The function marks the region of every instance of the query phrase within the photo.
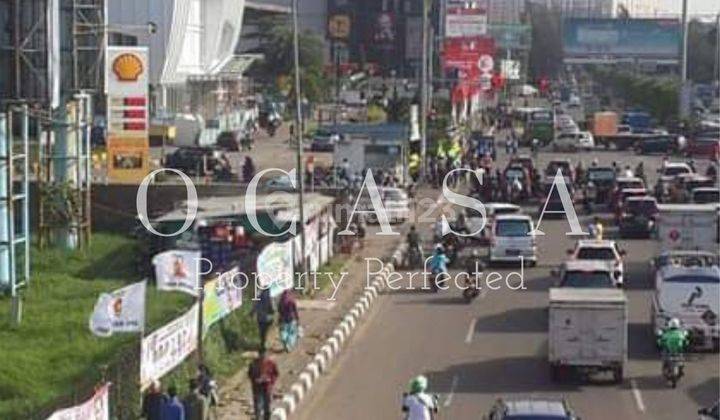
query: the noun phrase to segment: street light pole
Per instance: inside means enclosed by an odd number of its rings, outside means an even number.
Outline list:
[[[689,30],[687,12],[688,4],[688,0],[683,0],[682,7],[682,39],[681,62],[681,79],[678,105],[679,103],[679,112],[680,118],[686,118],[689,114],[688,92],[689,88],[688,83],[688,37],[688,28]]]
[[[683,0],[682,9],[682,50],[681,77],[681,81],[684,86],[687,79],[687,65],[688,43],[688,29],[687,14],[688,2],[687,0]]]
[[[420,124],[421,146],[421,174],[420,179],[426,181],[427,169],[427,161],[426,157],[427,151],[427,123],[426,119],[427,115],[427,94],[428,50],[427,52],[428,44],[428,0],[422,0],[422,47],[421,62],[420,89]]]
[[[301,98],[300,79],[299,40],[298,15],[298,0],[292,0],[293,38],[294,67],[295,79],[295,97],[296,112],[295,127],[295,135],[297,143],[297,160],[296,164],[297,178],[297,185],[299,193],[298,203],[299,207],[300,241],[301,250],[300,254],[301,258],[301,277],[304,281],[307,273],[307,267],[305,255],[306,248],[305,225],[304,202],[304,180],[303,147],[302,106]]]

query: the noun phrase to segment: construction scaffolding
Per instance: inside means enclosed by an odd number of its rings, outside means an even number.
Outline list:
[[[104,76],[104,54],[106,42],[105,38],[107,33],[105,19],[105,0],[72,0],[73,60],[73,85],[75,93],[81,91],[95,93],[102,91]]]
[[[20,290],[28,284],[30,279],[29,229],[29,124],[30,120],[27,104],[9,106],[7,114],[0,114],[0,289],[10,293],[13,300],[12,310],[14,322],[19,323],[21,319],[21,309]],[[14,126],[19,122],[19,127]]]
[[[56,0],[0,0],[0,19],[4,24],[0,36],[0,81],[5,88],[0,93],[0,99],[7,100],[23,100],[31,104],[39,103],[47,104],[51,94],[48,54],[50,50],[48,43],[51,39],[48,30],[48,12]]]

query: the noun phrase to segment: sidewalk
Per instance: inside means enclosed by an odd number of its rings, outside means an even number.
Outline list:
[[[349,258],[342,271],[348,273],[341,285],[333,301],[328,300],[334,291],[332,285],[311,300],[299,299],[298,304],[300,311],[300,323],[304,330],[304,335],[300,340],[297,348],[288,354],[281,351],[276,328],[269,335],[269,354],[277,364],[280,374],[275,389],[275,398],[281,397],[297,378],[298,374],[315,355],[341,319],[354,304],[366,285],[366,258],[377,258],[383,260],[392,253],[404,236],[387,237],[374,235],[376,229],[369,229],[364,248],[347,257]],[[221,384],[220,404],[218,408],[218,418],[231,420],[250,419],[252,415],[252,398],[245,368]],[[247,356],[251,358],[255,356],[255,352],[249,352]]]

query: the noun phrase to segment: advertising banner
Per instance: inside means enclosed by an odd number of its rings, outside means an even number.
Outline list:
[[[487,16],[487,1],[460,2],[456,1],[448,1],[445,11],[445,38],[454,38],[475,37],[485,35],[487,32],[488,21]]]
[[[285,242],[274,242],[266,246],[259,255],[257,261],[257,272],[259,285],[263,288],[270,288],[270,294],[274,297],[280,295],[283,291],[292,287],[294,278],[293,251],[292,239]]]
[[[681,28],[679,21],[675,19],[568,19],[564,21],[563,32],[563,47],[565,59],[622,58],[657,59],[679,59],[680,54]]]
[[[448,9],[445,19],[446,38],[450,38],[469,37],[485,35],[487,32],[487,16],[484,10],[476,9]]]
[[[54,412],[47,420],[109,420],[109,403],[108,399],[109,393],[110,383],[106,383],[95,391],[94,395],[87,401],[79,405]]]
[[[494,39],[497,44],[498,49],[502,49],[525,50],[530,48],[531,44],[531,26],[526,24],[490,24],[488,30],[489,35]]]
[[[216,278],[205,283],[204,287],[203,310],[203,334],[205,334],[212,325],[222,319],[241,306],[242,302],[242,283],[245,278],[238,276],[239,272],[238,267],[221,274]]]
[[[160,378],[178,365],[196,349],[198,336],[198,307],[196,303],[188,312],[143,338],[141,346],[141,370],[140,375],[141,389],[147,388],[152,381]]]
[[[117,332],[140,332],[143,330],[145,321],[145,302],[146,282],[142,281],[108,293],[104,293],[100,295],[92,313],[89,323],[89,327],[92,333],[97,336],[108,337]]]
[[[475,37],[473,38],[463,38],[447,39],[444,41],[443,58],[443,65],[445,69],[455,68],[469,71],[473,68],[477,68],[482,55],[494,56],[495,48],[494,39],[487,37]]]
[[[147,138],[125,137],[118,137],[112,136],[107,138],[107,153],[108,159],[107,174],[110,181],[116,183],[128,183],[139,184],[150,171],[150,164],[149,143]]]
[[[200,276],[199,271],[201,255],[200,251],[176,250],[171,250],[155,255],[151,261],[155,267],[155,276],[158,290],[169,291],[180,291],[189,294],[193,296],[197,296],[199,289],[199,280]]]
[[[516,60],[501,60],[501,73],[504,78],[510,80],[516,80],[520,79],[520,62]]]

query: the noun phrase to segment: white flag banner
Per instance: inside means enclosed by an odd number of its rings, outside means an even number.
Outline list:
[[[101,294],[94,308],[89,324],[90,329],[92,333],[98,336],[107,337],[116,332],[140,332],[144,329],[145,315],[145,309],[146,281],[141,281],[117,290],[111,293],[105,293]]]
[[[199,277],[199,270],[201,255],[200,251],[172,250],[155,255],[152,261],[155,267],[155,271],[157,286],[158,290],[169,291],[182,291],[196,297],[198,293]]]
[[[110,383],[106,383],[95,391],[94,395],[87,401],[79,405],[54,412],[47,420],[109,420],[109,404],[108,399]]]
[[[141,389],[145,389],[152,381],[160,378],[179,364],[196,349],[198,338],[198,324],[199,306],[196,302],[185,314],[174,320],[143,338],[141,346],[141,352],[140,375]]]

